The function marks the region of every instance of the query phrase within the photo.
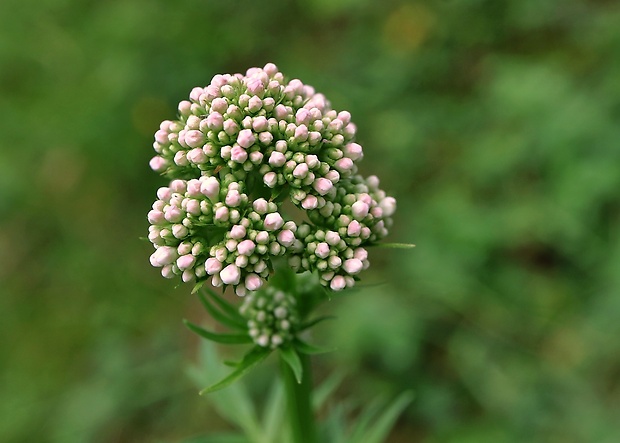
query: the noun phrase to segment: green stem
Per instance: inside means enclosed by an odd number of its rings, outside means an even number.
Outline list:
[[[286,394],[289,419],[293,443],[316,443],[316,431],[313,411],[312,408],[312,381],[309,355],[299,353],[299,356],[302,364],[303,372],[302,382],[298,383],[295,378],[294,374],[288,364],[281,358],[281,372],[283,377]]]

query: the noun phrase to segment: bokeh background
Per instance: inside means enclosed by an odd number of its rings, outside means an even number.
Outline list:
[[[1,0],[0,11],[0,439],[4,442],[174,442],[226,426],[185,373],[196,356],[196,341],[180,322],[183,317],[203,322],[204,315],[189,288],[161,278],[149,264],[146,212],[164,180],[148,169],[153,134],[161,120],[175,116],[177,103],[196,85],[206,85],[215,73],[237,72],[272,61],[290,78],[299,78],[325,94],[337,110],[350,109],[366,153],[361,172],[380,175],[384,187],[398,198],[399,208],[390,240],[417,244],[414,250],[373,249],[365,283],[385,283],[337,298],[326,308],[339,314],[339,320],[320,326],[316,341],[336,345],[340,350],[317,359],[317,378],[343,368],[347,379],[338,394],[364,402],[379,394],[411,389],[417,395],[390,437],[390,442],[620,442],[620,111],[620,3],[609,0],[287,0],[101,0]]]

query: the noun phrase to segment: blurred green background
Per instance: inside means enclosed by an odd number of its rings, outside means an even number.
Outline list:
[[[188,287],[165,280],[149,265],[150,243],[139,240],[147,231],[146,214],[163,179],[148,169],[153,134],[161,120],[175,116],[177,103],[196,85],[206,85],[215,73],[237,72],[272,61],[290,78],[298,77],[326,95],[336,110],[350,109],[366,154],[361,173],[380,175],[383,186],[398,198],[399,208],[390,240],[417,244],[415,251],[374,249],[363,282],[387,284],[337,298],[325,309],[338,312],[339,320],[322,326],[316,342],[338,345],[339,351],[317,359],[317,380],[339,367],[348,375],[340,394],[365,401],[380,393],[412,389],[417,395],[391,436],[390,442],[620,442],[620,159],[620,3],[609,0],[380,0],[305,0],[301,1],[161,0],[2,0],[0,7],[0,337],[0,442],[172,442],[225,426],[185,373],[196,357],[196,339],[180,324],[183,316],[199,322],[206,318]]]

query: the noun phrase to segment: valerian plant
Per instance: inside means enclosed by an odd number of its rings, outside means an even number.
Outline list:
[[[280,353],[293,441],[311,443],[317,440],[312,408],[308,355],[322,351],[303,340],[300,334],[323,319],[311,317],[315,307],[334,293],[354,286],[361,272],[369,266],[368,249],[388,234],[397,201],[382,190],[377,176],[364,177],[358,173],[357,163],[363,158],[362,146],[355,141],[356,128],[348,111],[334,111],[325,97],[297,79],[288,81],[273,63],[261,68],[250,68],[246,74],[216,75],[208,86],[192,88],[189,99],[179,102],[178,119],[163,121],[155,135],[154,149],[156,154],[150,161],[151,168],[171,180],[168,185],[157,190],[157,198],[148,214],[150,240],[156,249],[149,260],[167,278],[181,277],[182,281],[192,283],[203,305],[213,318],[231,331],[226,333],[210,331],[186,321],[188,327],[204,338],[218,343],[251,345],[250,349],[227,376],[201,391],[207,393],[226,387],[276,350]],[[213,290],[230,288],[244,300],[240,304]]]

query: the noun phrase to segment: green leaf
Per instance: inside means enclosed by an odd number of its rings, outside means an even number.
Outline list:
[[[266,442],[273,442],[280,441],[278,435],[282,432],[283,424],[283,420],[286,415],[286,408],[284,392],[284,386],[279,378],[273,381],[274,382],[264,405],[263,421],[263,427],[265,434]]]
[[[191,292],[191,294],[193,294],[199,291],[201,288],[206,282],[206,280],[202,280],[202,281],[196,283],[193,288]]]
[[[210,289],[205,289],[205,291],[213,300],[223,312],[236,321],[240,322],[245,324],[245,320],[243,316],[238,312],[238,307],[234,306],[225,300],[221,297],[214,291]]]
[[[382,402],[375,402],[365,410],[357,420],[357,426],[350,438],[350,443],[382,443],[388,435],[396,420],[403,410],[413,400],[413,393],[410,391],[406,391],[396,398],[388,408],[377,418],[373,420],[374,416],[382,409]]]
[[[335,316],[322,316],[304,323],[300,326],[299,330],[302,331],[311,327],[323,321],[338,318]]]
[[[374,243],[367,246],[372,247],[388,248],[395,249],[411,249],[416,247],[416,245],[414,244],[402,243]]]
[[[266,358],[271,353],[271,349],[258,346],[256,346],[249,351],[243,358],[236,370],[220,381],[200,391],[200,395],[202,395],[222,389],[228,386],[235,381],[246,374],[255,366]]]
[[[227,344],[247,344],[252,342],[252,338],[245,334],[227,334],[215,333],[204,329],[184,319],[183,321],[186,326],[191,330],[204,338],[218,343]]]
[[[234,329],[240,330],[247,331],[247,324],[244,320],[242,322],[235,318],[231,318],[214,307],[209,301],[202,293],[198,293],[198,297],[205,308],[213,318],[222,324]]]
[[[298,352],[309,355],[326,353],[334,351],[336,349],[330,349],[317,347],[304,342],[298,339],[293,341],[293,345]]]
[[[296,351],[294,347],[290,346],[280,348],[280,352],[283,359],[288,365],[291,369],[294,375],[297,382],[301,383],[303,375],[303,369],[301,361],[299,356]]]
[[[341,384],[344,379],[345,375],[345,371],[336,371],[331,375],[319,386],[315,390],[313,394],[313,406],[315,410],[321,409],[329,397],[337,388]]]

